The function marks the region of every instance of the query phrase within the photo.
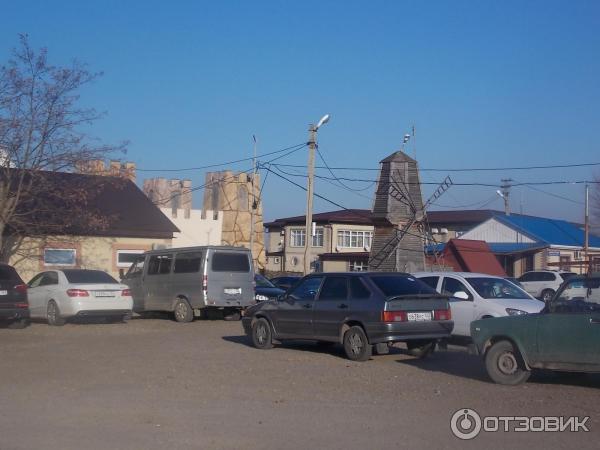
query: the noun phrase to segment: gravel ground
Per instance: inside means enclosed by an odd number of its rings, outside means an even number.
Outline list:
[[[70,324],[57,328],[37,323],[24,330],[0,329],[0,449],[235,449],[358,448],[364,449],[413,448],[596,448],[600,433],[600,376],[539,374],[524,385],[510,388],[489,383],[481,360],[456,346],[436,353],[428,360],[415,360],[400,348],[361,364],[345,360],[340,346],[325,350],[312,343],[288,343],[268,351],[253,349],[242,332],[241,322],[201,321],[185,324],[155,318],[131,320],[128,324]],[[471,441],[462,441],[451,435],[450,418],[457,409],[473,408],[483,416],[565,415],[590,416],[588,433],[483,433]]]

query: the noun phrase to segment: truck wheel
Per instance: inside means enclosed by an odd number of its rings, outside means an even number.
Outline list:
[[[431,354],[435,350],[435,346],[436,342],[429,340],[413,340],[406,343],[408,349],[408,353],[412,356],[419,358],[424,358]]]
[[[259,318],[252,324],[252,341],[254,346],[259,349],[270,349],[273,347],[272,336],[272,332],[270,324],[265,318]]]
[[[60,315],[60,311],[57,304],[54,300],[50,300],[47,306],[47,319],[48,325],[53,326],[63,326],[65,323],[65,319]]]
[[[508,385],[515,385],[523,383],[530,377],[530,371],[525,369],[520,355],[511,342],[504,340],[496,343],[487,351],[485,358],[486,367],[488,374],[493,381],[499,384]]]
[[[356,361],[366,361],[371,357],[372,351],[372,346],[369,342],[363,330],[360,326],[353,326],[345,332],[343,339],[343,343],[346,356],[351,360]]]
[[[193,319],[193,311],[187,300],[180,298],[176,302],[174,308],[174,317],[176,321],[182,323],[191,322]]]
[[[546,289],[542,291],[541,300],[547,303],[551,300],[554,294],[554,291],[551,289]]]

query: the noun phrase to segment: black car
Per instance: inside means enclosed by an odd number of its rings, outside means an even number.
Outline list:
[[[273,348],[273,340],[298,339],[315,340],[330,343],[342,343],[348,358],[357,361],[370,359],[374,344],[378,353],[385,353],[389,345],[398,342],[406,342],[409,352],[416,356],[425,356],[433,350],[437,340],[449,337],[453,328],[448,297],[440,294],[424,283],[409,274],[401,273],[383,273],[350,272],[310,274],[302,279],[288,291],[276,300],[262,302],[247,309],[242,321],[245,333],[251,337],[255,347],[263,349]]]
[[[0,321],[7,323],[9,328],[24,328],[28,325],[30,314],[27,293],[27,287],[13,267],[6,264],[0,264]]]
[[[270,279],[271,282],[277,287],[287,291],[287,290],[302,278],[301,276],[281,276],[279,277],[275,277]]]
[[[258,302],[262,301],[275,300],[277,299],[277,297],[285,293],[285,291],[275,286],[273,283],[263,276],[259,274],[255,274],[254,281],[255,279],[255,300]]]

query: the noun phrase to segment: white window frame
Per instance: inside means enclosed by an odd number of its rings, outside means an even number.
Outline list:
[[[44,249],[43,260],[44,266],[53,267],[61,266],[62,267],[72,267],[77,265],[77,250],[74,248],[55,248],[49,247]],[[46,261],[46,252],[50,250],[59,251],[71,251],[73,255],[73,263],[50,263]]]
[[[312,236],[312,247],[323,247],[324,245],[324,228],[322,227],[316,227],[315,230],[315,235]]]
[[[337,233],[337,247],[342,248],[370,248],[372,241],[373,231],[340,229]]]
[[[295,248],[305,247],[306,237],[306,228],[294,228],[290,230],[290,247],[297,247]],[[300,242],[297,242],[298,238]]]
[[[119,262],[119,255],[123,253],[139,255],[139,254],[143,254],[146,250],[136,249],[120,249],[116,250],[116,266],[119,268],[128,268],[130,267],[132,263],[123,263]]]

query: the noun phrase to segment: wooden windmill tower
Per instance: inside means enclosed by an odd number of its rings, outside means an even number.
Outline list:
[[[369,271],[393,271],[412,272],[424,270],[425,266],[423,247],[424,243],[424,232],[423,225],[427,206],[441,196],[453,184],[449,176],[440,185],[429,200],[423,205],[417,162],[401,151],[397,151],[380,162],[381,166],[373,209],[374,234],[369,259]]]

